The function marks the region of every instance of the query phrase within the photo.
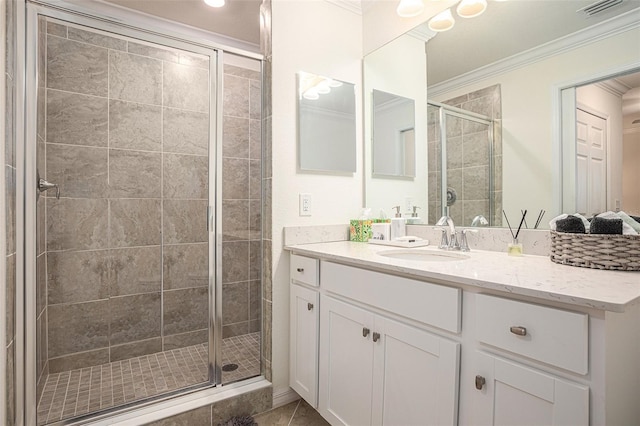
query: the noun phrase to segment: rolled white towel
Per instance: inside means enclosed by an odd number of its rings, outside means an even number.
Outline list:
[[[551,230],[556,231],[556,222],[559,220],[567,218],[570,215],[566,214],[562,214],[550,220],[549,225]],[[584,225],[586,233],[589,233],[590,226],[590,222],[587,219],[587,218],[582,215],[578,213],[576,213],[572,215],[581,219]]]
[[[640,223],[635,220],[623,211],[619,211],[618,214],[623,221],[628,224],[639,234],[640,234]]]
[[[625,214],[621,216],[620,212],[607,211],[596,216],[607,219],[622,219],[623,223],[623,235],[638,235],[638,232],[625,220],[624,216],[629,216]],[[633,219],[629,218],[630,219],[633,221]]]

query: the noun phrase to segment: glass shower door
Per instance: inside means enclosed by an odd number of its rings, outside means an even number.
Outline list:
[[[51,16],[33,13],[30,33],[35,40],[36,86],[26,89],[37,98],[34,135],[36,159],[37,189],[32,193],[36,211],[35,304],[35,344],[37,423],[45,424],[96,412],[175,391],[213,382],[212,330],[214,235],[208,227],[215,182],[215,154],[212,124],[215,111],[216,52],[122,30],[52,11]]]

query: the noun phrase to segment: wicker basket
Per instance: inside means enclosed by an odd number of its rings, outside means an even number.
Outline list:
[[[551,231],[551,260],[556,263],[580,267],[609,270],[640,271],[640,235],[579,234]]]

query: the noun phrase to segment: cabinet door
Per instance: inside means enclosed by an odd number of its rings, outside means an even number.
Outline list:
[[[589,389],[585,386],[569,382],[527,367],[478,352],[477,372],[479,377],[484,379],[484,386],[481,381],[476,388],[482,385],[482,389],[474,393],[474,407],[473,424],[484,425],[589,425]],[[463,385],[474,386],[474,378],[468,378]]]
[[[319,413],[333,425],[344,425],[363,426],[371,424],[371,407],[373,364],[372,331],[374,314],[324,295],[321,299],[320,378]]]
[[[318,352],[319,296],[317,292],[292,283],[290,287],[290,371],[289,378],[291,387],[313,407],[317,409],[318,369]]]
[[[395,426],[456,425],[457,421],[459,364],[459,344],[416,328],[382,317],[376,316],[374,329],[380,336],[374,335],[374,363],[373,424]]]

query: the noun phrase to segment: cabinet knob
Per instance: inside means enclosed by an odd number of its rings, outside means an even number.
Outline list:
[[[475,386],[477,390],[482,390],[482,389],[486,383],[486,379],[482,376],[478,375],[476,375],[475,380]]]
[[[370,333],[370,329],[365,327],[363,327],[362,332],[363,337],[367,337]]]
[[[380,333],[376,332],[374,332],[372,336],[374,342],[377,342],[380,338]]]
[[[296,271],[300,273],[303,273],[304,272],[304,268],[297,268]]]
[[[525,336],[527,335],[527,331],[525,327],[519,326],[514,326],[510,327],[510,332],[516,335],[521,336]]]
[[[314,305],[312,303],[308,303],[307,306],[307,308],[310,312],[313,309]]]

